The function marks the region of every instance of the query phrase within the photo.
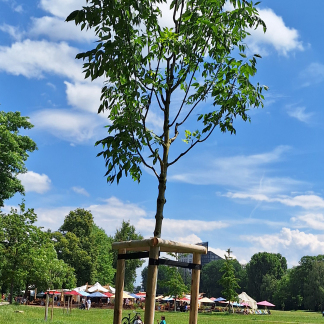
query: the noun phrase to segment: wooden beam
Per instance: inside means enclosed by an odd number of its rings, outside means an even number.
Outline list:
[[[54,293],[53,293],[52,297],[52,301],[51,316],[51,321],[53,321],[54,306]]]
[[[123,303],[123,291],[124,287],[125,267],[125,260],[123,259],[118,259],[117,262],[116,276],[115,291],[115,296],[114,315],[114,319],[113,324],[121,324],[122,317]],[[118,250],[119,255],[120,254],[125,254],[126,252],[126,248],[122,248]]]
[[[45,316],[44,320],[47,321],[48,317],[48,309],[49,299],[49,295],[47,292],[46,296],[45,307]]]
[[[112,243],[112,248],[117,250],[124,249],[128,250],[130,248],[138,248],[138,251],[141,251],[146,247],[148,251],[151,244],[152,239],[146,239],[144,240],[134,240],[130,241],[116,242]]]
[[[166,240],[159,238],[151,238],[149,239],[119,242],[115,242],[111,245],[113,249],[125,249],[128,251],[148,251],[150,247],[159,246],[161,252],[165,252],[188,253],[192,253],[207,254],[207,248],[203,246],[193,244],[189,244]]]
[[[190,312],[189,323],[190,324],[197,324],[198,314],[198,308],[199,288],[200,274],[200,270],[192,270],[191,289]],[[197,264],[201,264],[201,255],[197,253],[193,253],[193,263]]]
[[[145,303],[145,312],[144,323],[147,324],[154,324],[155,306],[155,298],[157,282],[158,266],[156,265],[149,265],[148,268],[147,281],[147,285]],[[159,247],[155,246],[151,247],[149,257],[156,260],[159,256]]]

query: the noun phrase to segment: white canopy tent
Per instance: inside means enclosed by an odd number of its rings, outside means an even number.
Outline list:
[[[92,287],[88,288],[88,292],[90,293],[98,291],[101,292],[109,292],[109,290],[105,288],[98,282],[96,282]]]
[[[81,286],[74,289],[73,290],[77,292],[86,291],[87,287],[87,285],[83,285],[85,286]]]
[[[239,301],[240,304],[244,303],[243,302],[249,305],[252,309],[252,310],[256,310],[258,308],[257,306],[257,302],[252,298],[244,292],[242,292],[242,293],[238,295]]]

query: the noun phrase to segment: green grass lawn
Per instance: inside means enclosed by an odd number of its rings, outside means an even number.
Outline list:
[[[320,313],[297,311],[288,312],[273,311],[271,315],[227,315],[222,313],[208,314],[199,314],[198,321],[199,324],[221,323],[236,323],[234,324],[244,323],[324,323],[324,319]],[[70,324],[74,323],[83,324],[88,324],[92,323],[97,324],[112,324],[113,320],[113,310],[97,309],[92,309],[88,312],[83,310],[73,309],[71,315],[63,314],[62,309],[54,309],[54,319],[53,323],[59,324]],[[0,306],[0,324],[23,324],[44,323],[44,307],[18,306]],[[188,324],[189,313],[156,312],[155,321],[160,318],[161,314],[165,315],[167,324]],[[50,308],[49,310],[49,323],[50,321]],[[14,311],[24,311],[20,313]],[[126,316],[129,312],[125,312]]]

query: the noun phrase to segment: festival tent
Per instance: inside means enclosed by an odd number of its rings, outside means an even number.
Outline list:
[[[99,282],[96,282],[93,286],[88,289],[89,294],[90,293],[98,291],[101,292],[108,292],[108,289],[104,288]]]
[[[130,295],[126,292],[123,292],[123,299],[127,299],[126,298],[130,299],[134,299],[136,298]],[[115,295],[110,296],[113,298],[115,298]]]
[[[244,292],[242,292],[242,293],[238,295],[239,301],[242,305],[243,302],[247,304],[248,304],[248,305],[252,310],[256,310],[257,308],[257,302],[246,293]]]
[[[79,292],[88,290],[87,289],[87,285],[83,285],[83,286],[78,287],[72,290]]]
[[[189,301],[191,300],[185,297],[182,298],[178,300],[183,301]]]
[[[107,296],[103,294],[98,291],[95,292],[90,294],[89,297],[92,298],[98,297],[101,298],[108,298]]]
[[[74,296],[77,296],[82,295],[80,293],[74,290],[70,291],[66,291],[65,290],[64,295]]]
[[[271,302],[265,301],[261,301],[263,302],[258,302],[257,305],[262,306],[271,307],[275,307],[275,305],[270,303]]]
[[[141,299],[141,297],[140,297],[135,294],[128,294],[131,296],[136,299]]]
[[[222,297],[218,297],[220,298],[213,299],[211,299],[215,301],[213,302],[217,302],[226,301],[226,299]]]
[[[213,303],[215,302],[210,299],[206,297],[205,297],[200,299],[199,298],[198,303]]]
[[[111,296],[112,298],[113,294],[109,292],[104,293],[105,296],[110,298]]]
[[[86,297],[90,296],[90,294],[84,291],[81,291],[79,292],[81,296]]]

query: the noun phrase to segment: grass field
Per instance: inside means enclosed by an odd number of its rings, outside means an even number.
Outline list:
[[[198,321],[199,324],[223,323],[228,324],[233,323],[237,324],[244,323],[324,323],[324,318],[320,313],[297,311],[288,312],[273,311],[271,315],[235,315],[237,314],[228,315],[219,313],[211,314],[199,314]],[[91,309],[90,312],[74,309],[70,315],[63,314],[62,309],[54,309],[54,321],[51,323],[60,324],[72,324],[76,323],[81,324],[112,324],[113,320],[113,310],[95,309]],[[23,324],[44,323],[44,307],[19,306],[0,306],[0,324]],[[188,324],[189,313],[183,313],[163,312],[165,313],[156,312],[155,321],[160,318],[161,314],[165,315],[167,324]],[[50,309],[48,322],[50,322]],[[23,311],[23,313],[19,313],[15,311]],[[126,316],[129,312],[125,312]]]

